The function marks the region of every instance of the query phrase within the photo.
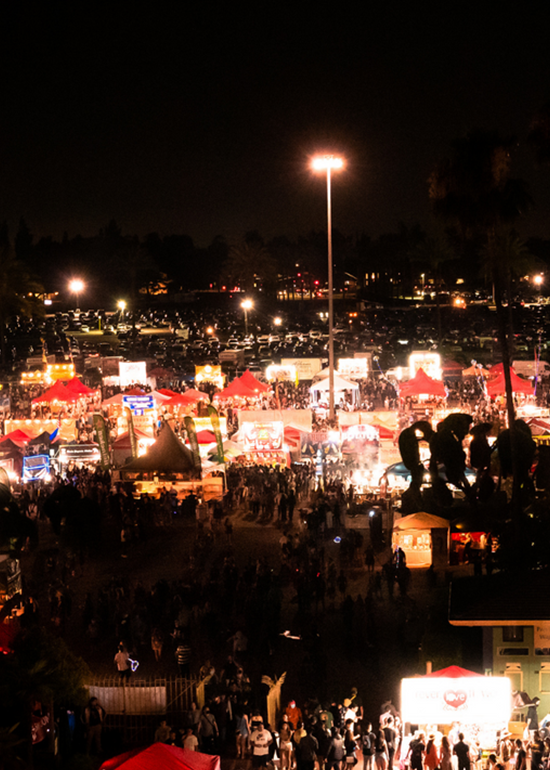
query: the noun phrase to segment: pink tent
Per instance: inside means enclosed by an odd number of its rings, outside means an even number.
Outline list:
[[[100,770],[220,770],[220,757],[208,755],[157,742],[147,748],[133,750],[107,760],[100,766]]]
[[[423,395],[427,395],[445,397],[446,393],[445,387],[442,381],[433,379],[426,374],[421,367],[417,372],[414,378],[400,385],[399,392],[400,397]]]
[[[66,386],[67,390],[78,395],[92,395],[95,391],[87,386],[83,383],[76,377],[75,377],[69,381]]]
[[[522,393],[528,395],[533,395],[533,386],[527,381],[520,378],[511,367],[510,371],[512,390],[515,393]],[[495,378],[487,383],[487,392],[489,396],[494,397],[505,393],[505,382],[504,373],[502,372]]]
[[[271,390],[270,386],[261,382],[254,377],[251,372],[247,369],[243,375],[239,379],[244,385],[252,390],[257,393],[266,392]]]
[[[61,402],[68,403],[77,401],[80,397],[79,395],[67,389],[60,380],[57,380],[54,385],[40,396],[32,400],[32,404],[34,404]]]

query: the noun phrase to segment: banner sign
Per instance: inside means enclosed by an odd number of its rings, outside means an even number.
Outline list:
[[[123,405],[131,410],[132,414],[138,416],[142,416],[146,411],[150,411],[154,409],[154,398],[152,394],[137,396],[133,396],[123,395]]]
[[[342,454],[368,454],[370,459],[377,462],[379,453],[379,432],[374,426],[365,424],[352,425],[342,426],[342,441],[341,448]]]
[[[534,627],[534,645],[535,655],[550,655],[550,623],[546,622],[539,622]]]
[[[101,457],[101,467],[106,470],[110,465],[109,442],[109,437],[104,418],[100,413],[94,413],[93,418],[93,422],[100,451]]]
[[[201,474],[202,470],[199,445],[194,421],[192,417],[186,415],[184,422],[192,452],[194,457],[195,467],[199,474]]]
[[[282,449],[284,436],[284,426],[282,421],[264,422],[246,422],[242,424],[244,448],[245,452],[277,451]]]
[[[312,380],[322,369],[322,358],[281,358],[281,365],[284,367],[289,366],[294,366],[299,380]]]
[[[119,361],[119,368],[120,386],[125,387],[137,384],[145,384],[147,381],[146,362],[129,362]]]
[[[339,359],[338,366],[338,374],[345,378],[359,379],[368,377],[368,358],[355,357],[353,358]]]
[[[457,678],[443,677],[424,677],[403,679],[401,686],[401,714],[403,722],[418,724],[449,724],[456,722],[471,724],[480,723],[507,723],[511,717],[511,683],[508,677],[492,677],[474,676]]]
[[[125,411],[127,419],[128,431],[130,441],[132,457],[134,459],[138,457],[138,452],[137,441],[134,426],[133,415],[131,410],[129,407],[125,407]]]
[[[338,431],[329,431],[327,432],[316,432],[308,434],[302,434],[301,439],[301,452],[303,457],[316,458],[320,455],[323,459],[330,458],[337,458],[340,454],[340,436]]]
[[[220,427],[219,415],[215,407],[209,404],[208,408],[208,412],[210,416],[212,426],[216,439],[217,446],[218,460],[220,463],[224,463],[224,455],[223,442]]]
[[[420,352],[414,352],[409,355],[409,371],[411,379],[415,377],[421,367],[429,377],[440,381],[442,377],[441,360],[439,353],[432,353],[425,351]]]

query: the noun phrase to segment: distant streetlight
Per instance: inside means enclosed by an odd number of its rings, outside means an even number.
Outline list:
[[[538,274],[533,277],[533,282],[539,289],[544,282],[544,278],[543,274]]]
[[[282,319],[279,317],[275,317],[273,320],[274,327],[275,326],[280,326],[282,323]]]
[[[76,300],[76,310],[79,306],[79,296],[83,291],[85,287],[84,282],[80,279],[73,279],[69,284],[69,288],[71,292],[75,294]]]
[[[248,311],[253,308],[253,303],[251,299],[246,299],[241,302],[241,307],[244,311],[245,331],[245,337],[248,336]]]
[[[209,335],[213,335],[214,333],[214,329],[212,326],[208,326],[206,329],[206,333]]]
[[[126,301],[124,300],[119,300],[117,303],[117,308],[123,313],[126,308]]]
[[[332,421],[335,415],[334,402],[334,335],[333,328],[334,324],[333,301],[333,280],[332,235],[331,192],[331,174],[332,170],[339,170],[343,168],[344,162],[342,158],[331,155],[315,157],[312,162],[312,168],[316,171],[326,171],[327,195],[327,230],[328,252],[328,303],[329,349],[329,416]]]

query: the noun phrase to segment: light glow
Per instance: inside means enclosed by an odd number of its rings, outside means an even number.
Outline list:
[[[343,158],[331,155],[327,155],[323,156],[316,156],[312,161],[312,168],[317,171],[332,169],[342,169],[344,165]]]
[[[84,289],[84,282],[80,279],[73,279],[69,284],[70,291],[76,294],[80,294]]]
[[[249,310],[253,308],[253,304],[252,300],[248,299],[241,301],[241,306],[245,311]]]

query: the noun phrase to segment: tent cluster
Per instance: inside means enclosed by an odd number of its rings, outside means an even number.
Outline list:
[[[66,386],[58,379],[53,386],[39,396],[32,400],[32,405],[39,405],[47,403],[74,403],[81,398],[93,395],[95,391],[87,386],[75,377],[68,382]]]

